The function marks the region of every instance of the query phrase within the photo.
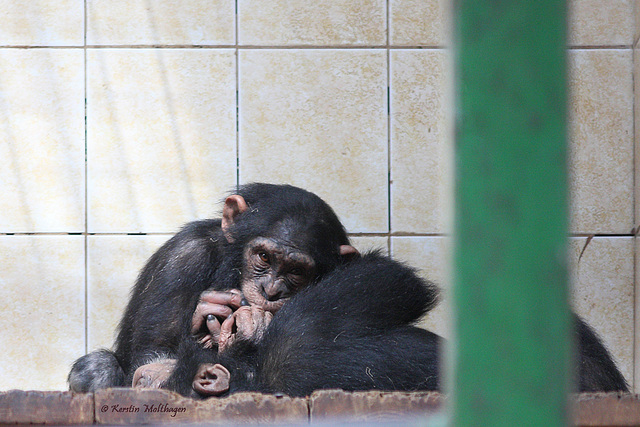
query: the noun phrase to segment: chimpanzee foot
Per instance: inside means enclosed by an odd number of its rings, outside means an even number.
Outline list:
[[[113,352],[104,349],[92,352],[81,357],[75,361],[68,376],[69,389],[74,392],[83,393],[93,392],[99,389],[124,386],[125,380],[125,375],[120,365]]]
[[[174,359],[164,359],[164,360],[140,366],[135,372],[132,383],[132,387],[137,388],[160,388],[169,377],[175,368],[176,360]]]

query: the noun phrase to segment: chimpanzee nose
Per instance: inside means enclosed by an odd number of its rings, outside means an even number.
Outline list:
[[[276,281],[262,288],[265,294],[265,298],[269,301],[276,301],[284,297],[285,286],[277,281]]]

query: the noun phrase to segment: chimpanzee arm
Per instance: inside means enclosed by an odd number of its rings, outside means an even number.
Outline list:
[[[438,390],[440,386],[439,351],[441,347],[441,339],[433,333],[411,326],[401,326],[382,330],[348,331],[332,339],[323,335],[307,335],[306,326],[300,325],[298,329],[288,333],[281,328],[278,335],[266,335],[260,346],[260,355],[255,383],[251,390],[270,393],[278,392],[293,396],[307,396],[317,389],[338,388],[351,391],[362,390],[397,390],[401,391]]]
[[[143,359],[158,353],[169,354],[175,351],[184,334],[185,313],[193,313],[194,299],[213,284],[213,276],[220,261],[223,241],[220,220],[203,220],[189,223],[179,232],[162,246],[150,259],[141,272],[132,290],[131,297],[119,326],[119,332],[116,344],[115,354],[130,381],[136,366],[147,362]]]
[[[330,318],[332,324],[338,324],[344,319],[355,319],[358,325],[368,327],[385,328],[413,323],[437,304],[438,298],[438,289],[434,284],[419,277],[413,269],[375,251],[363,255],[360,259],[354,260],[337,269],[315,285],[303,290],[281,309],[292,311],[294,316],[301,317],[300,322],[311,313],[321,313],[326,323]]]
[[[190,223],[161,247],[149,260],[141,272],[132,290],[130,299],[120,323],[114,352],[103,350],[92,352],[82,357],[73,365],[68,378],[71,390],[77,392],[89,392],[100,388],[130,386],[135,368],[149,362],[149,358],[174,353],[184,335],[185,313],[193,313],[194,298],[212,285],[212,277],[220,261],[223,235],[220,220],[204,220]]]

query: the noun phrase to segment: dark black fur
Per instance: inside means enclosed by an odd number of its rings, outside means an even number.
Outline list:
[[[615,391],[628,392],[628,385],[612,359],[610,355],[594,331],[581,319],[576,315],[574,315],[575,337],[579,355],[578,362],[578,390],[582,392],[611,392]]]
[[[199,364],[207,362],[223,364],[231,373],[230,392],[245,391],[278,392],[293,396],[306,396],[316,389],[339,388],[347,390],[434,390],[439,388],[438,350],[441,340],[437,335],[410,325],[435,305],[438,292],[433,285],[419,278],[412,269],[373,252],[327,275],[317,286],[306,288],[296,295],[277,313],[259,342],[238,341],[222,354],[201,349],[190,340],[183,344],[177,367],[165,386],[187,396],[199,396],[192,390],[192,383]]]
[[[292,396],[305,396],[317,389],[336,388],[347,390],[438,390],[440,386],[439,352],[444,341],[433,333],[410,326],[423,314],[431,309],[437,298],[436,288],[416,276],[413,270],[374,252],[340,268],[325,277],[317,286],[308,288],[293,297],[274,318],[260,342],[238,341],[221,354],[200,348],[191,339],[182,343],[177,368],[164,386],[187,396],[200,397],[191,386],[199,365],[203,363],[220,363],[231,372],[230,393],[241,391],[255,391],[269,393],[282,393]],[[578,392],[610,391],[628,392],[628,386],[604,346],[592,330],[577,316],[573,314],[578,348]]]
[[[349,244],[345,230],[332,209],[314,194],[293,186],[256,183],[242,186],[236,194],[243,196],[250,209],[239,215],[232,229],[234,243],[227,242],[222,233],[220,218],[190,222],[154,254],[143,268],[132,290],[130,299],[120,324],[114,352],[102,349],[83,356],[74,363],[68,378],[71,391],[88,392],[103,388],[118,386],[130,386],[134,370],[155,356],[172,357],[183,339],[200,293],[208,289],[223,290],[238,288],[243,246],[251,239],[259,236],[268,237],[285,232],[291,242],[311,256],[316,263],[318,276],[322,276],[340,263],[339,246]]]

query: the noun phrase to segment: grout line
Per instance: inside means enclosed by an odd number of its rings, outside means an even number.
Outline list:
[[[387,235],[387,250],[389,255],[392,255],[391,239],[390,237],[392,230],[391,226],[392,222],[392,206],[391,202],[392,198],[392,163],[391,159],[392,154],[391,149],[391,113],[391,84],[390,37],[390,2],[387,0],[386,5],[386,68],[387,91],[386,95],[387,109]]]
[[[636,194],[638,190],[637,183],[637,172],[635,168],[638,163],[637,157],[639,154],[635,144],[638,130],[636,126],[636,114],[638,114],[638,107],[635,102],[636,98],[636,85],[638,77],[635,72],[636,68],[636,63],[640,58],[637,57],[638,51],[634,48],[632,51],[632,93],[633,97],[632,110],[632,116],[635,120],[632,120],[632,156],[634,164],[632,170],[632,180],[633,186],[632,199],[633,211],[632,215],[634,228],[637,230],[638,224],[638,219],[636,214],[638,209],[637,205],[638,201]],[[638,304],[638,298],[637,287],[638,273],[636,269],[638,257],[637,248],[638,235],[633,238],[633,313],[633,323],[632,352],[633,356],[631,385],[632,391],[637,392],[639,384],[636,383],[637,366],[640,361],[640,355],[637,350],[638,318],[638,314],[637,310]]]
[[[301,49],[335,49],[358,50],[368,50],[375,49],[380,50],[393,49],[417,49],[415,50],[429,49],[440,50],[449,48],[448,46],[432,45],[369,45],[241,45],[237,44],[203,45],[163,45],[159,44],[137,45],[88,45],[49,46],[45,45],[0,45],[0,49],[22,49],[26,50],[31,49],[239,49],[243,50],[245,49],[258,50],[263,49],[267,50],[272,49],[284,50]],[[595,49],[605,49],[609,47],[595,47]]]
[[[87,28],[88,24],[87,13],[87,1],[84,2],[84,20],[83,39],[84,45],[83,49],[84,59],[84,143],[85,150],[84,171],[84,225],[84,325],[85,323],[84,350],[85,354],[88,353],[89,319],[89,287],[88,278],[89,274],[88,261],[88,194],[88,136],[87,115],[88,107],[87,98],[88,94],[87,77],[88,70],[87,61]]]
[[[604,45],[600,46],[596,45],[585,45],[583,46],[577,45],[575,46],[567,46],[567,50],[617,50],[632,49],[634,45]]]
[[[239,118],[240,113],[239,92],[240,91],[239,84],[239,65],[240,67],[239,58],[239,34],[238,1],[236,0],[235,3],[235,56],[236,100],[235,108],[236,120],[236,189],[239,189],[240,183],[240,127]]]
[[[4,232],[0,233],[0,237],[5,236],[63,236],[67,235],[72,236],[76,235],[89,236],[138,236],[142,235],[157,236],[172,236],[176,234],[177,231],[157,232],[64,232]],[[348,232],[349,236],[354,237],[450,237],[452,233],[436,232]],[[633,238],[635,234],[610,234],[577,233],[566,236],[569,238],[585,238],[589,237],[598,238]]]
[[[284,50],[299,49],[335,49],[358,50],[368,50],[372,49],[385,50],[409,49],[416,50],[438,50],[449,49],[453,46],[447,45],[394,45],[390,44],[380,45],[282,45],[242,45],[236,44],[205,45],[177,44],[162,44],[100,45],[92,45],[88,44],[82,45],[0,45],[0,49],[113,49],[224,49],[250,49],[254,50],[265,49],[280,49]],[[574,46],[567,46],[566,50],[622,50],[633,49],[634,45],[622,44],[624,45],[596,45]]]

